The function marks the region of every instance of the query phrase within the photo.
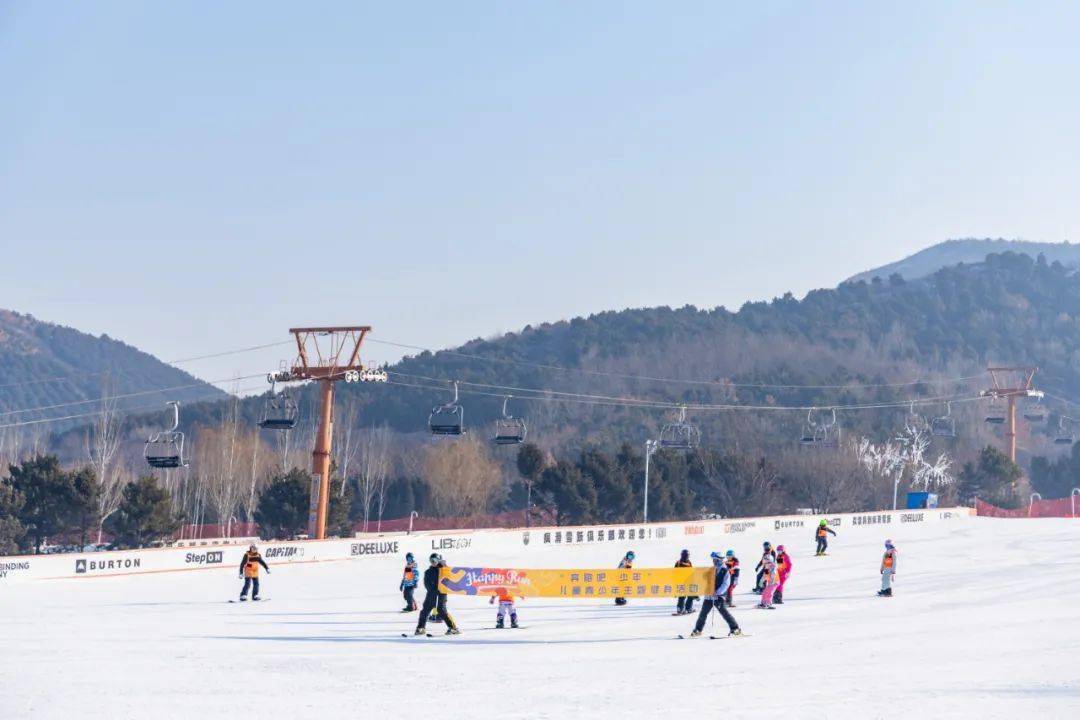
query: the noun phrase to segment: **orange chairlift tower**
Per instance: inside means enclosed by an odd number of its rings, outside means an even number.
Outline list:
[[[338,327],[293,328],[288,331],[295,336],[298,352],[298,356],[292,368],[276,377],[280,381],[296,381],[311,380],[319,382],[321,400],[318,426],[313,453],[310,508],[308,526],[309,537],[323,540],[326,536],[326,528],[332,443],[334,383],[340,379],[349,382],[386,380],[386,373],[368,371],[362,366],[359,355],[363,339],[372,329],[368,326],[343,326]]]
[[[1016,401],[1018,397],[1043,398],[1044,392],[1034,389],[1033,380],[1038,368],[1034,367],[991,367],[986,368],[991,378],[991,387],[980,394],[995,401],[1003,397],[1007,402],[1007,411],[1005,415],[991,414],[986,418],[987,422],[1006,425],[1005,435],[1008,455],[1012,461],[1016,462]]]

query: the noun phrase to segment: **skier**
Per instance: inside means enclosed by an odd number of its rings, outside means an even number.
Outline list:
[[[885,552],[881,564],[880,571],[882,578],[882,586],[877,595],[883,597],[892,597],[892,582],[896,575],[896,571],[898,562],[898,552],[890,539],[885,540]]]
[[[725,606],[726,602],[726,596],[731,580],[730,571],[724,557],[717,552],[712,552],[711,556],[715,570],[715,582],[713,594],[704,600],[694,629],[689,637],[699,637],[702,633],[707,618],[714,608],[718,611],[727,623],[729,630],[729,635],[734,636],[742,634],[738,624]]]
[[[783,545],[778,545],[776,560],[779,582],[774,597],[774,604],[783,604],[783,592],[784,586],[793,566],[790,556],[787,554]]]
[[[831,534],[836,537],[836,533],[828,526],[827,520],[822,519],[816,531],[816,539],[817,543],[816,556],[822,556],[826,554],[827,544],[827,535]]]
[[[677,601],[677,609],[675,615],[681,615],[693,613],[693,605],[698,596],[680,596]],[[689,550],[683,548],[679,560],[674,564],[674,568],[693,567],[689,557]]]
[[[511,628],[519,628],[518,619],[514,602],[514,596],[505,587],[498,587],[488,604],[493,604],[497,597],[499,605],[497,614],[496,625],[496,629],[503,629],[505,615],[509,614],[511,622]]]
[[[620,562],[618,568],[621,569],[631,569],[635,558],[635,555],[633,551],[628,551],[624,557]],[[615,605],[622,606],[627,604],[627,600],[623,595],[615,598]]]
[[[452,617],[447,611],[447,595],[439,591],[439,578],[441,568],[447,566],[439,553],[432,553],[429,558],[430,564],[423,576],[423,581],[426,593],[414,635],[426,635],[426,624],[433,609],[447,626],[446,635],[456,635],[460,633]]]
[[[726,606],[733,609],[735,606],[733,599],[734,590],[738,583],[740,574],[739,561],[732,549],[727,549],[725,556],[725,564],[727,565],[730,582],[727,592],[726,599]]]
[[[407,552],[405,557],[406,561],[401,581],[399,585],[399,590],[404,594],[405,606],[401,612],[410,612],[418,610],[418,606],[414,598],[415,589],[419,581],[419,576],[418,567],[413,555],[411,552]]]
[[[252,601],[259,601],[259,568],[260,564],[270,575],[270,570],[258,551],[256,545],[252,544],[243,556],[239,569],[239,576],[245,580],[240,596],[240,601],[246,601],[249,586],[252,590]]]
[[[763,577],[764,579],[764,562],[766,555],[775,560],[776,554],[768,540],[763,543],[763,556],[755,568],[757,573],[754,591],[757,594],[761,594],[764,588]]]
[[[775,556],[766,553],[762,559],[764,575],[763,579],[764,585],[761,597],[761,602],[756,606],[760,609],[775,609],[772,602],[775,591],[779,584],[779,577],[777,572]]]

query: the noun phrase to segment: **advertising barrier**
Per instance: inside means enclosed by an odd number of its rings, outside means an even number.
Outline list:
[[[490,595],[498,588],[503,588],[520,597],[605,597],[672,598],[690,595],[711,595],[716,572],[711,568],[555,569],[518,569],[467,567],[446,567],[441,570],[439,582],[441,589],[448,594],[475,595]]]
[[[717,549],[768,539],[775,542],[811,541],[813,531],[822,518],[837,532],[874,532],[888,538],[891,528],[917,527],[921,523],[962,520],[973,516],[971,508],[945,508],[937,509],[889,511],[820,515],[803,515],[732,519],[687,520],[678,522],[580,526],[397,533],[360,533],[348,539],[259,542],[259,548],[269,564],[339,561],[371,562],[395,558],[408,550],[424,556],[433,551],[481,564],[490,552],[518,557],[535,555],[539,562],[557,563],[561,547],[585,545],[609,546],[619,558],[628,548],[675,548],[706,539],[714,541]],[[73,579],[195,570],[237,569],[247,544],[238,544],[84,553],[0,557],[0,585],[31,580]],[[649,582],[645,584],[649,592],[654,584],[662,588],[673,583]],[[565,585],[572,595],[572,584]]]

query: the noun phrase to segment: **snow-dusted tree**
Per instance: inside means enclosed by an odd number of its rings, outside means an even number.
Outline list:
[[[384,424],[362,432],[358,443],[357,478],[364,518],[363,531],[367,531],[373,505],[380,492],[385,493],[385,487],[391,466],[390,447],[390,429]]]
[[[910,486],[927,490],[947,486],[955,481],[949,471],[953,462],[944,451],[932,461],[927,460],[926,454],[931,442],[924,428],[917,424],[908,422],[899,436],[879,444],[863,437],[856,445],[855,450],[859,460],[872,476],[890,480],[893,485],[893,510],[897,507],[898,492],[901,482],[906,478]]]

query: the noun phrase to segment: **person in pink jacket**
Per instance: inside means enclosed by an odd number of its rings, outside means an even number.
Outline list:
[[[779,583],[773,598],[774,604],[783,604],[783,592],[786,581],[791,572],[793,566],[790,556],[787,554],[783,545],[777,546],[777,553],[776,562],[779,579]]]
[[[774,609],[773,602],[773,597],[777,587],[779,586],[779,576],[776,565],[776,561],[769,553],[765,553],[762,559],[764,588],[761,597],[761,602],[756,606],[761,609]]]

